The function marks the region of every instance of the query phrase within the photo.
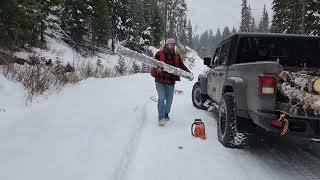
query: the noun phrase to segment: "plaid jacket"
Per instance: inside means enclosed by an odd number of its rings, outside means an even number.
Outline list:
[[[166,62],[165,63],[179,68],[184,70],[188,72],[190,72],[186,66],[184,65],[180,55],[178,54],[176,54],[169,59],[168,55],[163,50],[157,52],[154,58],[160,61]],[[152,68],[151,70],[151,74],[155,79],[156,82],[168,85],[174,85],[175,83],[175,81],[180,81],[180,77],[163,71],[162,72],[158,72],[156,68]]]

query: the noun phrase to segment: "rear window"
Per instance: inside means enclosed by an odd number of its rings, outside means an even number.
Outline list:
[[[320,68],[320,42],[318,38],[299,38],[271,37],[245,37],[240,39],[238,48],[237,63],[242,63],[262,61],[278,61],[282,66],[287,67],[297,67],[316,68]]]

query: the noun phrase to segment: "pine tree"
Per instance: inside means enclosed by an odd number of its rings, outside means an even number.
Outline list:
[[[219,43],[217,39],[215,34],[214,33],[212,29],[210,29],[209,32],[209,37],[208,41],[210,41],[206,44],[204,45],[207,46],[208,51],[209,51],[208,55],[211,56],[213,55],[214,50],[216,47],[217,43]],[[221,33],[220,34],[221,36]]]
[[[3,46],[17,46],[21,47],[22,46],[26,47],[35,46],[40,46],[40,39],[39,35],[41,22],[45,17],[41,16],[41,9],[40,3],[36,0],[21,1],[15,0],[7,0],[7,8],[2,13],[0,17],[1,29],[0,39],[0,43]]]
[[[53,22],[57,22],[57,20],[48,19],[49,15],[58,15],[58,14],[57,10],[54,10],[53,7],[61,4],[61,0],[38,0],[40,3],[41,20],[40,29],[40,38],[43,45],[45,42],[44,36],[46,28],[50,28],[52,27],[48,27],[48,24]]]
[[[288,17],[287,16],[288,21],[286,22],[285,20],[285,24],[287,24],[287,30],[286,28],[287,33],[295,33],[299,34],[302,33],[302,22],[304,14],[301,8],[303,7],[303,1],[299,0],[289,0],[288,3],[289,7],[288,5],[287,11]]]
[[[190,18],[189,20],[187,30],[187,36],[188,40],[187,41],[187,45],[192,48],[193,48],[193,31],[192,26]]]
[[[289,33],[296,33],[300,34],[303,33],[303,34],[308,32],[308,27],[311,21],[312,21],[312,17],[308,15],[311,11],[307,8],[310,8],[309,4],[313,2],[312,1],[304,0],[274,0],[273,3],[273,8],[274,14],[271,28],[272,32]]]
[[[153,1],[151,6],[152,8],[152,21],[151,25],[152,31],[151,33],[153,38],[153,42],[152,44],[153,46],[158,47],[160,46],[160,43],[164,33],[164,23],[159,10],[156,2],[154,1]]]
[[[124,75],[125,74],[127,69],[126,68],[126,63],[124,58],[122,57],[120,57],[118,61],[118,63],[115,67],[115,69],[120,75]]]
[[[115,28],[115,33],[114,35],[121,41],[128,39],[128,36],[133,33],[129,33],[127,32],[132,31],[132,17],[130,17],[130,12],[129,14],[130,8],[128,1],[130,0],[112,0],[113,5],[112,9],[113,13],[113,18],[112,18],[115,24],[114,26]]]
[[[177,7],[174,9],[176,13],[176,25],[177,23],[176,32],[176,37],[180,40],[183,45],[186,45],[187,39],[187,33],[186,35],[187,29],[187,13],[186,15],[187,9],[187,5],[185,1],[186,0],[176,0],[177,4]]]
[[[152,13],[153,7],[153,0],[144,0],[143,3],[143,14],[144,18],[143,20],[144,24],[142,24],[143,28],[145,31],[142,32],[142,38],[145,42],[145,45],[152,45],[153,43],[153,38],[152,34],[153,30],[152,24],[153,12]]]
[[[165,22],[166,31],[167,33],[166,38],[169,37],[180,39],[181,33],[181,32],[185,31],[183,28],[184,24],[184,20],[188,17],[186,15],[187,9],[187,5],[185,1],[186,0],[159,0],[159,5],[162,16]]]
[[[231,33],[232,34],[236,34],[237,32],[237,30],[234,26]]]
[[[250,7],[248,5],[247,0],[242,0],[243,2],[241,6],[242,6],[241,15],[241,22],[239,31],[242,32],[248,32],[252,31],[249,29],[253,27],[250,27],[251,21],[252,23],[251,11]]]
[[[266,9],[266,5],[264,5],[263,13],[261,19],[259,23],[258,30],[260,32],[269,32],[269,17],[268,13]]]
[[[195,51],[200,52],[200,36],[201,35],[197,34],[193,37],[193,48]]]
[[[286,18],[286,4],[287,4],[286,0],[273,0],[272,6],[273,12],[273,17],[271,29],[271,32],[277,33],[281,33],[285,31],[286,27],[285,28],[284,22]]]
[[[250,32],[257,32],[258,29],[255,22],[255,18],[253,17],[252,17],[250,22],[249,31]]]
[[[139,73],[140,71],[140,66],[135,62],[133,62],[132,68],[132,72],[135,73]]]
[[[215,35],[217,43],[219,43],[222,39],[222,37],[220,29],[218,29],[216,33],[216,37]]]
[[[88,35],[90,24],[90,16],[87,16],[91,14],[92,14],[92,10],[91,1],[87,0],[65,0],[62,5],[63,9],[61,15],[61,26],[64,31],[70,36],[73,42],[76,42],[75,47],[76,45],[76,49],[78,49],[78,44],[82,42],[85,36]]]
[[[230,35],[230,31],[228,26],[226,26],[223,31],[222,35],[222,39],[223,39],[229,36]]]
[[[112,26],[111,19],[112,16],[111,11],[111,7],[107,0],[92,0],[92,5],[88,6],[88,11],[90,11],[91,17],[90,24],[91,22],[91,38],[92,44],[96,44],[97,45],[102,44],[102,45],[106,44],[111,37],[111,33],[112,29],[111,24]]]
[[[150,26],[152,22],[152,12],[153,8],[154,0],[142,0],[144,1],[143,5],[144,13],[144,21],[147,26]]]
[[[304,7],[304,5],[303,1],[299,0],[274,0],[273,3],[273,7],[272,7],[274,12],[271,29],[272,32],[285,33],[302,33],[303,25],[302,27],[303,18],[301,17],[304,17],[303,12],[300,7]]]
[[[181,44],[185,46],[186,45],[188,44],[187,29],[187,19],[184,19],[183,22],[183,26],[179,27],[181,28],[180,30],[181,32],[179,34],[179,40]]]
[[[131,0],[130,3],[131,3],[130,6],[132,10],[132,16],[131,14],[132,20],[132,27],[130,27],[132,32],[132,34],[130,38],[129,39],[132,43],[133,47],[132,45],[131,48],[137,48],[137,50],[142,50],[144,45],[150,44],[151,38],[151,27],[147,25],[146,24],[144,21],[144,12],[142,6],[143,8],[143,2],[140,0]]]
[[[312,1],[308,1],[305,8],[306,8],[306,12],[305,19],[304,24],[305,22],[305,32],[306,34],[317,35],[319,36],[320,34],[320,16],[319,18],[320,10],[320,0],[314,0]]]

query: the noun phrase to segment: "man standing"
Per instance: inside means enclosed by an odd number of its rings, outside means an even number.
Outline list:
[[[158,93],[158,115],[159,125],[162,126],[166,123],[165,122],[170,120],[169,115],[173,99],[175,81],[180,81],[180,77],[163,71],[161,68],[152,68],[151,70],[151,74],[155,79],[156,85],[156,89]],[[180,55],[175,52],[175,47],[176,43],[174,39],[170,38],[165,43],[165,45],[162,50],[158,51],[155,56],[154,58],[165,63],[179,68],[184,70],[188,72],[190,72],[186,66],[184,65]]]

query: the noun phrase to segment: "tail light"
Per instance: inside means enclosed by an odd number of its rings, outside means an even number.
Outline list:
[[[277,119],[273,120],[272,121],[272,125],[278,128],[283,128],[284,125],[282,121],[280,121]]]
[[[270,75],[263,75],[259,77],[259,94],[262,96],[272,96],[276,94],[277,80],[276,76]]]

